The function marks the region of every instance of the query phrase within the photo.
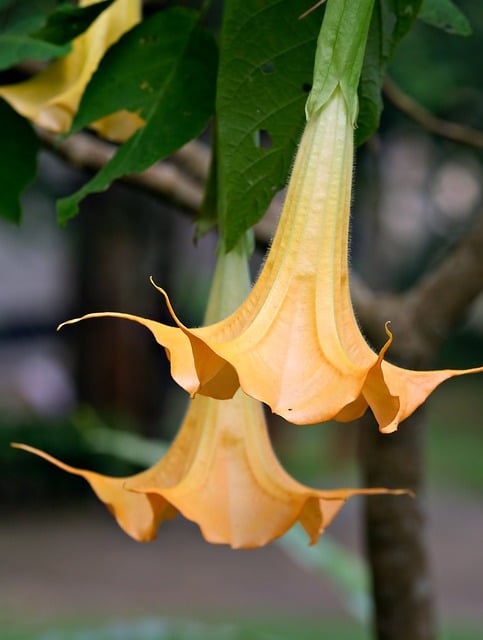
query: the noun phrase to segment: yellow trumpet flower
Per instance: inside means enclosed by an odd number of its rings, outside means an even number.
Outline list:
[[[235,548],[252,548],[262,546],[281,536],[297,522],[301,523],[313,545],[335,517],[347,499],[353,495],[387,493],[385,489],[348,489],[316,490],[297,482],[280,465],[271,447],[261,404],[239,390],[231,400],[218,400],[201,396],[190,401],[190,406],[180,431],[165,456],[149,469],[131,477],[117,478],[70,466],[35,448],[19,444],[14,446],[39,455],[64,470],[87,480],[99,499],[105,503],[123,530],[137,541],[149,541],[155,538],[159,525],[179,513],[199,525],[204,538],[211,543],[228,544]]]
[[[141,0],[117,0],[90,25],[86,31],[75,39],[72,44],[72,51],[64,57],[53,61],[43,70],[31,78],[22,82],[0,87],[0,95],[19,113],[47,131],[58,134],[68,132],[85,89],[90,79],[108,48],[141,19]],[[102,137],[121,142],[131,136],[144,122],[138,115],[125,111],[120,111],[99,120],[91,125]],[[80,6],[88,6],[97,0],[80,0]]]
[[[153,467],[130,477],[117,478],[70,466],[35,448],[20,444],[12,445],[38,455],[64,470],[87,480],[100,500],[105,503],[125,532],[138,541],[148,541],[153,539],[161,522],[173,518],[178,512],[198,524],[205,539],[212,543],[228,544],[235,548],[260,547],[281,536],[297,522],[301,523],[313,545],[350,496],[359,494],[406,493],[384,489],[346,489],[316,490],[297,482],[283,469],[272,450],[262,405],[239,389],[231,399],[219,400],[200,395],[191,401],[180,431],[167,452]],[[245,295],[249,281],[246,259],[240,254],[233,252],[220,257],[214,280],[207,313],[207,320],[223,315],[223,310],[234,308]]]
[[[348,246],[353,156],[353,129],[342,93],[337,88],[327,103],[308,120],[296,157],[280,222],[261,274],[244,302],[224,320],[205,327],[187,329],[176,316],[162,288],[177,328],[133,315],[118,313],[94,313],[83,317],[113,316],[130,319],[147,327],[168,353],[173,378],[192,395],[198,393],[220,398],[231,397],[239,385],[249,395],[268,404],[274,412],[297,424],[307,424],[331,420],[347,421],[359,418],[370,406],[382,432],[391,432],[420,405],[438,385],[449,378],[483,369],[427,371],[406,370],[386,362],[384,358],[393,338],[386,326],[388,340],[379,355],[373,352],[360,332],[352,306],[349,287]]]

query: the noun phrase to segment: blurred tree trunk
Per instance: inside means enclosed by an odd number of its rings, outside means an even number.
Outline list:
[[[363,417],[360,433],[360,461],[364,485],[412,489],[416,498],[383,496],[365,499],[364,516],[365,539],[372,578],[375,609],[374,624],[377,640],[432,640],[436,638],[430,570],[425,538],[425,524],[423,500],[425,475],[423,407],[401,425],[395,434],[380,435],[371,414]],[[466,234],[443,262],[409,291],[399,296],[359,294],[357,307],[362,325],[373,344],[380,345],[385,341],[382,329],[387,319],[393,319],[394,342],[390,349],[390,358],[404,368],[426,369],[434,360],[439,347],[456,324],[460,322],[483,288],[483,261],[480,256],[483,239],[483,215],[479,214]]]
[[[364,502],[364,533],[373,586],[375,637],[379,640],[432,640],[436,638],[436,633],[432,587],[426,544],[423,496],[424,490],[424,409],[421,409],[403,423],[397,433],[385,435],[380,434],[373,416],[368,412],[361,422],[360,442],[361,464],[364,486],[382,486],[410,488],[417,497],[401,496],[374,496]]]
[[[147,317],[168,319],[164,305],[149,282],[150,274],[167,285],[169,266],[169,250],[160,250],[159,237],[169,246],[173,218],[147,197],[122,185],[118,185],[107,194],[100,194],[89,202],[89,208],[82,212],[78,222],[78,276],[80,296],[78,315],[98,311],[119,311]],[[76,332],[77,350],[77,375],[80,402],[94,407],[103,414],[137,426],[146,435],[153,435],[159,418],[160,409],[168,386],[163,383],[163,376],[168,380],[169,372],[164,355],[143,328],[130,322],[118,319],[96,319],[68,329]]]

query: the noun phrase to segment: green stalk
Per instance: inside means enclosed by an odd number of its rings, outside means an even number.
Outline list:
[[[328,0],[321,30],[318,38],[314,68],[313,85],[306,104],[306,115],[308,119],[323,107],[332,96],[337,87],[339,86],[346,102],[352,125],[356,123],[358,111],[358,100],[357,93],[373,6],[375,0]]]

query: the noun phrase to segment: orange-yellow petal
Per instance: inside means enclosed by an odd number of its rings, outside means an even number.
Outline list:
[[[137,540],[151,540],[160,523],[178,512],[199,525],[205,539],[213,543],[230,545],[235,548],[249,548],[260,547],[281,536],[298,521],[308,533],[311,544],[315,543],[349,497],[361,494],[389,493],[388,489],[348,489],[316,490],[299,483],[284,471],[272,450],[261,404],[239,390],[231,400],[216,400],[201,396],[192,400],[181,429],[165,456],[148,470],[127,478],[114,478],[69,466],[36,449],[23,445],[14,445],[43,457],[66,471],[83,477],[112,512],[123,529]]]
[[[25,450],[41,457],[67,472],[84,478],[90,485],[97,496],[106,506],[116,519],[120,527],[129,535],[136,540],[141,542],[154,540],[157,530],[162,521],[173,518],[177,513],[168,502],[158,495],[150,495],[136,494],[125,490],[126,478],[118,478],[102,475],[92,471],[76,468],[66,464],[52,456],[36,448],[24,444],[12,443],[13,447]]]
[[[200,340],[187,334],[175,327],[170,326],[151,320],[130,314],[114,312],[99,312],[85,315],[79,318],[75,318],[62,323],[58,328],[87,319],[95,318],[112,317],[130,320],[143,326],[150,331],[158,343],[165,348],[170,364],[172,378],[193,397],[197,393],[221,399],[231,398],[239,386],[238,378],[235,369],[227,362],[216,354]],[[196,358],[193,352],[193,342],[197,344]]]

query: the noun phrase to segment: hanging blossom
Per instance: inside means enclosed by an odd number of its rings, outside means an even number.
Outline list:
[[[359,418],[370,406],[382,432],[388,433],[397,429],[400,422],[412,414],[438,385],[453,376],[482,371],[482,367],[464,370],[414,371],[395,366],[384,359],[393,337],[386,324],[387,341],[378,355],[369,347],[359,329],[352,306],[349,287],[348,246],[353,158],[353,128],[342,93],[337,88],[326,104],[309,118],[297,153],[279,226],[262,271],[252,290],[241,305],[225,319],[212,325],[191,329],[185,327],[175,314],[164,291],[160,288],[177,326],[168,326],[155,321],[123,313],[92,313],[64,324],[94,317],[111,316],[129,319],[148,328],[170,357],[172,377],[193,396],[198,393],[218,398],[232,397],[239,385],[249,395],[268,404],[274,412],[297,424],[308,424],[330,420],[347,421]]]
[[[360,494],[405,493],[383,489],[343,489],[317,490],[296,482],[280,465],[271,446],[262,405],[239,389],[231,399],[219,400],[200,395],[191,401],[180,431],[165,455],[152,467],[131,477],[117,478],[70,466],[35,448],[20,444],[12,445],[40,456],[64,470],[87,480],[100,500],[104,502],[124,531],[138,541],[148,541],[155,538],[159,525],[179,513],[198,524],[207,542],[228,544],[235,548],[250,548],[262,546],[281,536],[296,523],[300,522],[313,545],[350,496]],[[246,261],[241,255],[233,252],[220,258],[213,285],[207,318],[220,317],[219,310],[227,309],[239,294],[245,295],[249,283]]]
[[[72,120],[78,108],[81,98],[88,83],[108,48],[141,20],[141,0],[115,0],[90,26],[87,30],[73,41],[72,50],[69,54],[52,62],[44,69],[31,78],[16,84],[0,86],[0,96],[4,99],[19,113],[47,131],[57,134],[66,133],[70,128]],[[145,122],[136,114],[123,110],[99,120],[91,125],[102,137],[120,142],[130,137]],[[96,0],[80,0],[79,5],[83,7],[93,4]]]

